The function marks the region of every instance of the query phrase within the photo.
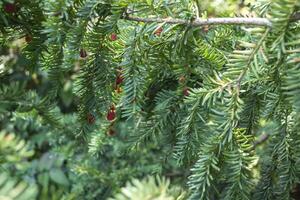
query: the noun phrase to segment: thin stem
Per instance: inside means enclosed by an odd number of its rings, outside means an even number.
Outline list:
[[[124,16],[124,20],[125,19],[133,21],[149,23],[155,22],[159,23],[180,24],[187,24],[193,26],[215,25],[219,24],[232,25],[250,25],[265,26],[270,27],[273,25],[272,24],[268,19],[264,18],[244,18],[240,17],[234,18],[217,18],[201,19],[199,18],[192,21],[182,19],[168,18],[144,18],[140,17],[130,16],[126,15],[128,16]]]
[[[272,27],[272,25],[271,21],[266,18],[260,18],[256,17],[250,18],[239,17],[231,18],[212,18],[204,19],[198,18],[192,21],[188,20],[173,18],[146,18],[134,16],[130,16],[127,12],[123,18],[127,20],[135,21],[139,22],[150,23],[154,22],[159,23],[180,24],[184,24],[194,26],[216,25],[220,24],[231,25],[254,25],[261,26]],[[296,21],[300,20],[300,13],[298,12],[291,17],[290,21]]]
[[[257,52],[261,47],[261,44],[262,46],[264,40],[268,34],[270,30],[269,27],[265,32],[261,38],[258,42],[256,46],[252,52],[248,59],[247,65],[242,71],[236,81],[238,87],[239,89],[242,80],[249,68],[254,57]]]

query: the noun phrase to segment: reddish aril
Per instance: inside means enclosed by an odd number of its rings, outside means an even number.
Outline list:
[[[118,85],[122,83],[124,79],[122,75],[120,74],[119,74],[116,79],[116,84]]]
[[[187,87],[183,89],[183,95],[185,96],[189,96],[189,87],[188,89]]]
[[[6,3],[4,6],[4,11],[7,13],[15,13],[17,10],[16,5],[11,3]]]
[[[112,33],[110,37],[111,41],[113,41],[117,40],[118,36],[117,38],[117,34],[113,33]]]
[[[115,119],[116,115],[116,114],[115,110],[109,110],[109,112],[107,114],[107,120],[109,121],[113,121]]]
[[[86,58],[87,57],[87,53],[86,50],[82,49],[80,49],[80,57],[82,58]]]

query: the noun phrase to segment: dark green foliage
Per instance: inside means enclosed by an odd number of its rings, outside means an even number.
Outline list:
[[[130,0],[2,0],[0,4],[0,126],[0,198],[21,199],[87,199],[142,199],[145,194],[149,199],[246,200],[287,200],[294,199],[300,179],[300,84],[300,23],[294,16],[299,13],[300,0],[260,0],[249,6],[234,0],[225,1],[221,11],[210,1],[186,0]],[[199,27],[189,25],[197,17],[232,17],[234,10],[250,16],[264,17],[272,23],[271,27],[248,25],[219,25]],[[141,17],[178,18],[186,20],[187,24],[146,23],[129,20],[128,15]],[[151,177],[137,181],[149,175],[165,176],[169,179]],[[124,185],[133,178],[131,184]]]

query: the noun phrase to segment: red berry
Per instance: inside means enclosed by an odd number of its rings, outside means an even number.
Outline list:
[[[94,124],[95,123],[95,119],[96,120],[94,115],[90,113],[88,113],[87,116],[87,122],[90,124]]]
[[[183,93],[184,96],[189,96],[189,88],[184,88]]]
[[[6,3],[4,6],[4,11],[7,13],[15,13],[17,10],[16,6],[15,5],[15,4],[10,3]]]
[[[107,133],[108,136],[113,136],[117,133],[112,129],[110,128]]]
[[[117,40],[117,35],[118,34],[112,33],[110,37],[111,41],[113,41]]]
[[[26,35],[25,37],[25,41],[28,43],[29,43],[33,40],[32,39],[31,35]]]
[[[116,115],[115,110],[110,110],[107,114],[107,120],[109,121],[113,121],[115,119]]]
[[[118,75],[116,79],[116,84],[118,85],[122,83],[124,79],[125,78],[121,75]]]
[[[163,29],[164,28],[160,27],[159,28],[155,30],[154,34],[157,36],[160,36],[161,32],[162,34]]]
[[[87,53],[84,49],[80,49],[80,57],[82,58],[86,58],[87,57]]]

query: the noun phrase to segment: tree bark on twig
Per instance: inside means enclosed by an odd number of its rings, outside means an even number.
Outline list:
[[[271,28],[272,24],[268,19],[264,18],[240,18],[242,17],[234,18],[218,18],[200,19],[190,20],[192,21],[182,19],[164,18],[144,18],[132,16],[126,16],[123,18],[129,20],[133,21],[149,23],[154,22],[160,23],[179,24],[184,24],[194,26],[214,25],[218,24],[237,25],[243,25],[241,24],[248,25],[267,26]]]
[[[194,26],[216,25],[224,24],[225,25],[254,25],[261,26],[272,27],[272,25],[271,21],[266,18],[260,18],[256,17],[248,18],[243,17],[227,18],[213,18],[203,19],[199,18],[192,20],[188,20],[173,18],[146,18],[134,16],[130,16],[128,14],[124,16],[124,19],[134,21],[148,23],[156,22],[157,23],[181,24],[184,24]],[[300,13],[296,12],[291,19],[291,21],[295,21],[300,20]]]

